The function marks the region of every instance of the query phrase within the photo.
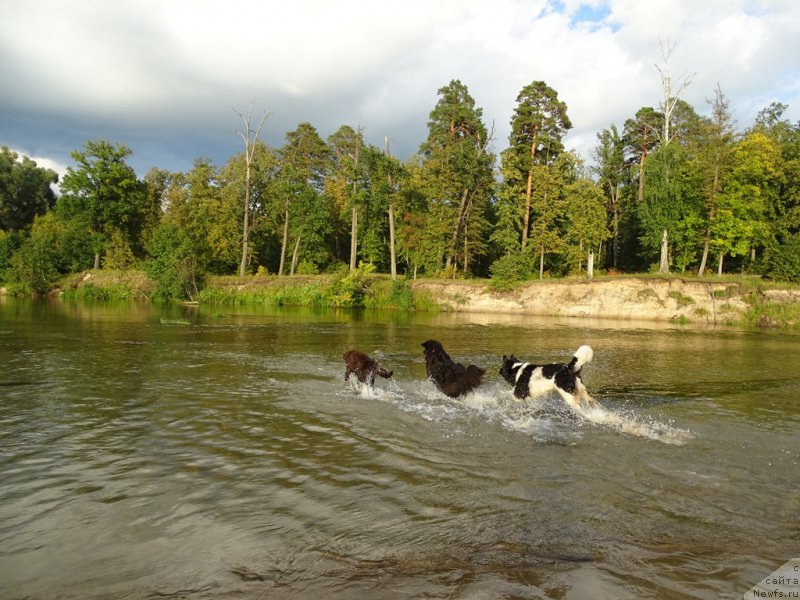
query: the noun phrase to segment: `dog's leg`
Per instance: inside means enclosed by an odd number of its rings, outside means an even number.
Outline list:
[[[588,405],[592,407],[596,407],[597,405],[595,399],[590,396],[587,390],[580,379],[576,379],[576,388],[575,392],[577,397]]]
[[[556,386],[556,390],[562,398],[571,408],[577,412],[580,412],[581,405],[577,396],[577,393],[575,394],[566,391]]]

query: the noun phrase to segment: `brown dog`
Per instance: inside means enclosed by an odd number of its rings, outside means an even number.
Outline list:
[[[346,365],[346,369],[344,378],[347,382],[351,373],[354,373],[360,382],[368,384],[370,387],[374,385],[375,375],[379,375],[384,378],[388,378],[392,377],[393,371],[388,371],[376,361],[365,353],[355,349],[351,349],[342,354]]]

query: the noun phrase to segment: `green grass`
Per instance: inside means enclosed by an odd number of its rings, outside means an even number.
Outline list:
[[[404,280],[392,280],[385,276],[363,276],[348,274],[336,279],[322,277],[316,278],[311,282],[300,284],[292,283],[291,279],[279,280],[275,277],[262,287],[249,287],[245,284],[235,285],[226,285],[233,282],[222,280],[212,280],[208,286],[199,293],[197,300],[203,304],[284,306],[325,307],[335,308],[340,307],[407,310],[438,310],[438,305],[424,294],[415,292]]]

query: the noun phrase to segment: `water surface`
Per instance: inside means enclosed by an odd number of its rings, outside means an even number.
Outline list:
[[[191,309],[5,301],[0,308],[0,598],[576,598],[739,598],[754,584],[800,552],[800,365],[797,335],[774,332],[684,328],[615,322],[546,320],[503,316],[210,308]],[[503,353],[538,362],[567,360],[583,342],[593,346],[596,358],[583,369],[585,384],[603,408],[575,415],[556,395],[520,404],[497,373]],[[487,367],[487,383],[463,401],[449,400],[426,381],[420,342],[439,338],[453,357]],[[355,347],[379,356],[396,375],[371,391],[343,382],[342,351]]]

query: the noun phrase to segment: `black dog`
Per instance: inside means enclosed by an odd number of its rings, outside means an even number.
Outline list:
[[[440,342],[433,340],[428,340],[421,344],[424,348],[427,375],[441,392],[452,398],[456,398],[466,394],[482,383],[484,370],[474,365],[466,366],[454,362],[446,352]]]
[[[342,354],[346,365],[344,380],[348,381],[351,373],[354,373],[361,383],[367,383],[371,388],[374,384],[376,374],[384,378],[391,378],[394,371],[388,371],[376,361],[365,353],[355,349],[351,349]]]
[[[513,355],[503,357],[503,364],[499,372],[508,383],[514,386],[514,396],[521,399],[531,396],[539,396],[552,391],[557,391],[566,402],[574,409],[578,409],[582,401],[592,406],[596,404],[595,400],[589,395],[580,377],[580,372],[583,365],[591,361],[593,357],[593,350],[588,346],[584,345],[578,349],[569,363],[563,364],[555,364],[537,365],[521,361]]]

